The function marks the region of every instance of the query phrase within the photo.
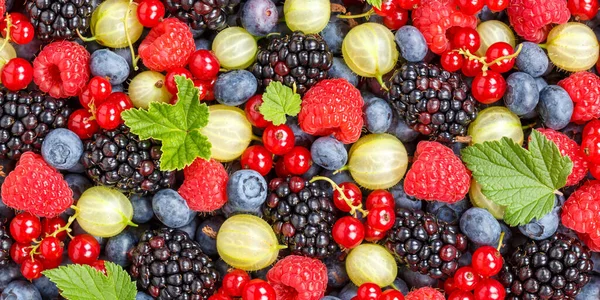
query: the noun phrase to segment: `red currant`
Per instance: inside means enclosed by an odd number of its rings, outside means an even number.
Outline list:
[[[272,124],[270,121],[266,121],[263,116],[259,109],[263,102],[262,95],[255,95],[249,99],[246,103],[245,108],[245,113],[248,119],[253,126],[260,128],[264,128]]]
[[[22,21],[17,24],[13,24],[13,27],[11,28],[10,37],[11,41],[15,42],[16,44],[23,45],[30,43],[33,39],[35,34],[34,26],[28,21]]]
[[[29,243],[33,240],[37,239],[40,235],[42,231],[42,228],[40,220],[32,214],[27,212],[23,212],[23,213],[16,215],[12,220],[10,224],[10,231],[11,235],[16,242],[21,243]]]
[[[32,280],[40,278],[42,275],[43,270],[44,272],[44,267],[42,261],[39,259],[26,259],[22,264],[20,269],[23,276],[28,280]]]
[[[287,177],[291,175],[293,175],[287,170],[286,170],[283,158],[280,158],[275,164],[275,171],[277,176],[283,178]]]
[[[90,81],[87,86],[87,90],[89,90],[89,94],[94,100],[95,105],[98,106],[103,102],[111,95],[112,91],[112,87],[109,81],[105,78],[98,76],[94,76]]]
[[[82,234],[74,237],[71,241],[68,246],[68,255],[72,262],[78,264],[90,264],[94,262],[98,259],[100,252],[100,246],[98,242],[92,235],[86,234]]]
[[[377,284],[373,283],[364,283],[358,288],[356,296],[357,300],[378,300],[382,293],[381,289]]]
[[[411,10],[419,6],[421,1],[422,0],[395,0],[394,2],[401,8],[407,10]]]
[[[446,71],[451,72],[455,72],[461,69],[464,63],[464,59],[463,56],[456,51],[447,51],[442,54],[440,60],[441,65]]]
[[[505,9],[509,6],[509,0],[487,0],[487,5],[489,9],[493,12],[499,12]]]
[[[380,7],[381,8],[373,7],[374,12],[378,15],[383,17],[391,15],[391,14],[397,10],[397,8],[396,4],[394,0],[383,0]]]
[[[41,255],[46,259],[51,260],[56,260],[62,257],[63,251],[63,247],[62,242],[57,238],[52,236],[48,236],[43,238],[39,246]]]
[[[482,72],[482,69],[483,65],[480,60],[470,59],[466,59],[463,64],[461,69],[463,74],[468,77],[473,77]]]
[[[467,15],[474,15],[478,13],[483,8],[485,4],[484,0],[455,0],[455,3],[459,8],[461,12]]]
[[[501,255],[497,249],[493,247],[489,246],[482,246],[475,251],[472,256],[472,266],[476,273],[484,277],[490,277],[495,275],[499,273],[502,268],[503,263],[503,259]]]
[[[195,78],[204,81],[208,81],[212,80],[216,78],[219,72],[220,68],[220,64],[217,58],[212,51],[202,49],[198,50],[191,55],[188,62],[189,66],[189,69]]]
[[[567,5],[572,15],[582,21],[590,20],[594,18],[598,12],[598,0],[568,0]]]
[[[262,139],[265,147],[272,153],[276,155],[283,155],[287,153],[292,150],[295,144],[295,138],[294,134],[292,130],[288,125],[283,124],[281,125],[271,125],[267,126],[263,133]]]
[[[379,205],[369,210],[369,213],[367,217],[367,222],[368,226],[376,230],[382,231],[384,232],[392,228],[395,222],[395,216],[394,209],[390,206]]]
[[[403,26],[407,24],[409,18],[408,11],[403,9],[400,9],[395,11],[391,14],[383,18],[383,22],[385,26],[391,30],[397,30]]]
[[[199,97],[200,101],[211,101],[215,100],[214,95],[214,85],[216,81],[216,77],[215,79],[208,81],[204,81],[196,79],[194,80],[194,84],[199,90]]]
[[[346,249],[351,249],[359,246],[362,242],[365,236],[365,229],[363,224],[357,219],[351,216],[345,216],[336,221],[332,229],[332,234],[333,238],[337,244]]]
[[[600,180],[600,164],[588,163],[589,172],[595,179]]]
[[[62,256],[59,258],[55,260],[50,260],[45,258],[41,255],[40,254],[38,258],[41,260],[45,270],[53,269],[59,267],[62,262],[63,258]]]
[[[192,73],[188,70],[184,68],[180,67],[168,71],[165,78],[165,86],[170,93],[174,95],[178,92],[177,86],[175,81],[175,77],[178,76],[182,76],[189,79],[192,79]]]
[[[385,237],[385,233],[384,231],[376,230],[371,227],[367,225],[366,227],[365,225],[365,240],[369,242],[376,242],[384,238]]]
[[[389,191],[385,190],[375,190],[368,195],[366,201],[366,207],[368,211],[378,206],[388,206],[394,209],[395,207],[395,201],[393,195]]]
[[[457,29],[452,39],[452,45],[454,49],[461,49],[468,50],[472,53],[474,53],[479,49],[480,45],[480,38],[479,34],[475,29],[466,27],[462,27]]]
[[[219,293],[216,293],[208,298],[208,300],[231,300],[234,299],[227,295]]]
[[[14,261],[18,264],[22,264],[24,260],[30,256],[30,247],[31,247],[30,243],[20,243],[16,242],[14,243],[13,243],[10,249],[10,255]]]
[[[469,291],[473,290],[478,283],[480,279],[479,275],[475,272],[473,268],[469,266],[465,266],[459,268],[454,275],[454,282],[457,288],[464,291]]]
[[[133,104],[131,100],[128,95],[122,92],[114,92],[106,99],[106,103],[107,102],[117,103],[118,105],[121,109],[121,111],[124,111],[128,109],[133,108]]]
[[[241,297],[243,290],[244,286],[249,282],[250,282],[251,278],[248,273],[242,270],[236,269],[228,273],[223,277],[222,286],[224,293],[230,296],[235,297]]]
[[[459,290],[456,290],[450,294],[447,300],[473,300],[475,299],[473,294],[471,292]]]
[[[445,290],[446,294],[450,294],[456,290],[457,290],[457,288],[455,284],[454,279],[453,277],[450,277],[446,279],[443,284],[444,292]]]
[[[4,86],[8,89],[12,91],[18,91],[25,88],[30,84],[33,79],[33,69],[30,63],[26,60],[22,58],[13,58],[8,61],[4,66],[0,75],[1,81]]]
[[[276,295],[275,291],[271,285],[265,281],[260,279],[253,279],[248,282],[243,288],[242,295],[242,299],[247,300],[276,300]]]
[[[165,8],[162,2],[158,0],[144,0],[139,3],[137,10],[137,16],[139,21],[142,26],[147,27],[154,27],[158,25],[162,20],[165,14]]]
[[[90,103],[92,103],[93,99],[91,95],[91,93],[88,87],[86,86],[83,91],[79,94],[79,101],[82,106],[86,109],[90,109]]]
[[[82,108],[77,110],[73,112],[69,118],[68,123],[68,129],[72,131],[76,134],[82,139],[89,139],[94,134],[99,131],[99,126],[95,119],[90,119],[93,115],[87,110]]]
[[[512,46],[505,42],[496,42],[490,46],[486,52],[486,62],[490,63],[499,58],[504,56],[508,56],[514,54],[514,50]],[[515,64],[516,58],[508,58],[502,59],[499,63],[495,63],[490,65],[490,69],[499,73],[504,73],[510,71]]]
[[[283,160],[285,167],[291,174],[296,175],[302,175],[307,172],[310,168],[312,164],[311,153],[307,148],[299,146],[294,146],[292,150],[287,153],[283,156]]]
[[[240,161],[241,165],[243,169],[251,169],[258,172],[263,176],[266,176],[271,170],[273,166],[273,159],[272,154],[263,146],[259,145],[255,145],[247,148],[242,155]]]
[[[112,130],[118,127],[121,123],[121,107],[118,103],[110,102],[103,102],[97,107],[96,114],[96,120],[99,126],[104,129],[108,130]]]
[[[362,202],[362,193],[359,187],[355,184],[351,182],[344,182],[338,185],[343,192],[346,198],[350,200],[353,206],[359,206]],[[350,212],[351,208],[346,201],[342,197],[341,193],[336,189],[334,189],[333,194],[333,202],[335,206],[339,209],[344,212]]]
[[[105,262],[104,260],[98,260],[90,264],[90,266],[97,270],[105,275],[107,275],[106,267]]]
[[[475,287],[474,292],[474,300],[500,300],[505,299],[506,293],[503,285],[495,279],[488,278],[483,280]]]
[[[506,82],[500,73],[490,70],[485,71],[487,72],[482,72],[477,75],[473,80],[472,85],[472,94],[475,99],[480,102],[484,104],[490,104],[495,102],[502,98],[506,90]]]
[[[381,295],[378,299],[379,300],[403,300],[405,299],[403,294],[401,292],[394,289],[388,289],[390,290],[383,291]]]

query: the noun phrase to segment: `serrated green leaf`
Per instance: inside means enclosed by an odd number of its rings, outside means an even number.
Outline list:
[[[372,6],[378,8],[376,9],[380,9],[382,4],[382,1],[384,0],[366,0],[366,2]]]
[[[528,223],[534,218],[540,218],[551,211],[555,202],[555,194],[565,185],[572,168],[572,163],[568,156],[562,156],[556,145],[536,130],[532,130],[527,151],[511,139],[505,137],[498,141],[485,142],[468,147],[462,150],[462,158],[475,179],[481,186],[482,193],[493,202],[506,207],[504,221],[511,226],[515,226]]]
[[[136,298],[137,291],[135,282],[132,281],[129,275],[123,268],[116,264],[108,261],[106,261],[105,264],[108,279],[111,281],[114,286],[115,295],[116,295],[118,299],[132,300]]]
[[[180,170],[191,164],[197,158],[210,159],[212,146],[206,137],[199,131],[208,124],[209,110],[207,106],[199,101],[199,92],[192,81],[182,76],[176,76],[175,80],[178,90],[178,102],[174,105],[158,102],[150,102],[148,110],[138,109],[131,109],[124,111],[121,115],[127,126],[142,139],[153,138],[162,142],[161,151],[163,152],[160,161],[160,168],[165,171]]]
[[[264,94],[262,96],[263,102],[259,109],[260,113],[264,116],[265,120],[270,121],[275,125],[280,125],[286,123],[286,115],[295,116],[300,112],[302,103],[300,95],[296,93],[290,88],[276,81],[272,81],[267,87]]]

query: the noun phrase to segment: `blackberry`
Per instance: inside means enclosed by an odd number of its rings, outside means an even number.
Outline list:
[[[0,219],[0,269],[2,269],[8,265],[12,260],[10,254],[10,249],[13,243],[13,240],[10,235],[9,230],[9,222],[5,219]]]
[[[136,282],[139,290],[146,292],[156,299],[207,299],[216,291],[219,275],[212,260],[202,252],[199,245],[184,232],[178,229],[163,228],[158,230],[145,232],[136,246],[129,250],[128,256],[132,262],[129,273]]]
[[[396,220],[392,229],[388,232],[388,236],[385,244],[389,251],[396,255],[397,259],[401,262],[407,264],[412,271],[427,275],[435,279],[453,276],[459,265],[458,261],[462,254],[467,249],[467,237],[461,233],[459,227],[451,225],[436,219],[435,215],[418,210],[413,211],[403,208],[396,209]]]
[[[140,140],[138,136],[130,132],[128,127],[122,124],[116,129],[111,131],[105,130],[95,134],[91,139],[84,141],[84,151],[81,161],[86,170],[87,175],[98,184],[115,187],[123,192],[137,194],[152,194],[161,189],[171,187],[175,181],[175,172],[167,171],[161,171],[159,160],[162,154],[159,142],[154,140]]]
[[[410,127],[424,135],[433,137],[442,142],[452,142],[454,137],[466,135],[469,123],[473,121],[477,115],[476,100],[471,96],[469,86],[463,81],[459,73],[451,73],[434,64],[428,64],[424,62],[414,63],[409,62],[405,64],[392,76],[387,95],[387,99],[394,108]]]
[[[506,300],[553,299],[574,300],[581,289],[590,281],[593,266],[590,250],[578,240],[564,235],[558,234],[548,239],[539,241],[530,240],[522,247],[516,250],[509,259],[505,260],[503,268],[499,275],[499,280],[506,288]]]
[[[77,37],[77,29],[82,34],[89,28],[91,16],[99,1],[95,0],[28,0],[25,7],[31,22],[35,29],[38,38],[43,41],[49,41],[53,39],[73,39]]]
[[[166,8],[171,14],[187,24],[194,30],[202,30],[207,29],[219,31],[225,29],[227,26],[227,17],[233,14],[242,0],[162,0]]]
[[[51,129],[67,127],[69,117],[73,110],[67,105],[67,101],[62,99],[56,99],[45,95],[39,92],[25,92],[27,91],[14,92],[6,91],[3,87],[0,91],[0,159],[5,159],[18,160],[21,154],[28,151],[40,152],[41,146],[45,137]]]
[[[302,95],[311,87],[319,81],[327,78],[329,70],[333,63],[333,55],[325,41],[319,35],[313,34],[306,35],[298,31],[289,36],[289,35],[282,38],[276,37],[270,39],[266,48],[262,48],[258,51],[256,63],[252,66],[252,71],[258,81],[260,87],[265,88],[272,80],[280,82],[289,87],[294,88],[294,84],[298,93]]]
[[[292,254],[302,255],[322,259],[337,251],[338,247],[333,239],[331,231],[336,218],[336,210],[331,198],[327,196],[326,191],[320,188],[317,183],[310,183],[299,177],[292,177],[285,180],[278,178],[273,179],[269,185],[270,193],[262,209],[264,216],[272,226],[281,243],[287,245]]]

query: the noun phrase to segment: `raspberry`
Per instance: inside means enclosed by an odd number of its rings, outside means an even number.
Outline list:
[[[600,239],[592,239],[589,234],[581,233],[576,234],[579,238],[591,251],[596,252],[600,252]]]
[[[181,196],[185,199],[190,209],[201,212],[211,212],[220,208],[225,204],[227,200],[226,187],[228,179],[228,174],[222,164],[214,159],[206,160],[200,158],[195,160],[192,164],[184,169],[184,181],[178,191]]]
[[[74,42],[66,41],[58,41],[50,44],[43,48],[33,63],[33,75],[35,84],[39,86],[40,90],[55,98],[65,98],[78,96],[85,87],[90,77],[89,63],[90,57],[90,53],[82,46]]]
[[[535,43],[539,43],[545,40],[551,28],[551,24],[562,24],[567,22],[570,18],[571,14],[567,7],[567,1],[561,0],[511,0],[507,12],[510,23],[517,34],[527,40]]]
[[[600,77],[590,72],[584,71],[572,74],[568,77],[558,82],[558,85],[565,89],[574,103],[574,108],[571,121],[580,124],[582,124],[593,119],[600,118]]]
[[[424,36],[432,52],[439,54],[451,50],[451,46],[450,41],[446,35],[447,31],[453,27],[466,27],[475,29],[477,25],[477,17],[466,15],[459,11],[453,0],[423,0],[420,6],[413,10],[412,17],[413,24]]]
[[[2,201],[8,206],[18,210],[23,210],[40,217],[52,218],[60,214],[72,205],[73,199],[72,191],[69,187],[68,183],[64,180],[62,174],[47,164],[41,156],[32,152],[25,152],[21,157],[16,167],[6,178],[2,186],[1,191]]]
[[[189,28],[186,24],[175,18],[168,18],[152,29],[146,38],[142,42],[139,47],[139,54],[145,66],[154,71],[161,72],[186,65],[190,55],[195,51],[195,43],[191,32]]]
[[[421,141],[417,146],[414,158],[414,163],[406,175],[404,182],[404,187],[406,194],[423,200],[440,201],[449,203],[453,203],[463,199],[469,190],[471,177],[470,173],[451,149],[437,142]]]
[[[576,142],[572,140],[566,135],[560,132],[550,129],[536,129],[550,140],[555,143],[563,156],[567,155],[573,163],[573,167],[571,173],[567,179],[566,185],[571,186],[576,184],[586,176],[588,169],[588,164],[582,155],[580,147]]]
[[[410,292],[405,296],[405,300],[445,300],[445,298],[443,294],[438,290],[430,287],[423,287],[416,290],[414,290]]]
[[[600,181],[588,181],[572,194],[565,203],[562,209],[561,219],[564,226],[577,232],[588,240],[587,244],[591,247],[588,242],[593,239],[595,245],[600,246],[600,219],[597,217],[600,216]]]
[[[278,300],[312,300],[321,299],[324,295],[328,283],[327,269],[324,263],[317,259],[294,255],[289,255],[276,263],[268,272],[266,277],[268,281],[275,289]]]
[[[302,107],[298,119],[299,124],[302,130],[312,135],[325,136],[332,135],[342,142],[348,144],[356,142],[360,137],[363,124],[362,109],[364,102],[359,90],[351,84],[346,79],[329,79],[321,81],[308,90],[303,98]]]

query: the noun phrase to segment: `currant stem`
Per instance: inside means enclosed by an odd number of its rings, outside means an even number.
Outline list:
[[[362,203],[358,205],[354,206],[352,202],[344,193],[344,189],[340,187],[334,181],[327,177],[321,176],[315,176],[308,182],[312,183],[316,181],[322,180],[327,182],[331,184],[332,188],[339,192],[341,197],[351,209],[350,212],[351,215],[356,216],[356,211],[358,211],[362,213],[364,218],[365,217],[367,216],[369,212],[368,211],[363,209],[362,207]]]
[[[503,237],[504,239],[505,233],[503,232],[502,231],[499,239],[499,242],[497,248],[497,249],[500,253],[500,249],[502,248]]]
[[[137,65],[137,61],[139,60],[139,56],[136,56],[134,50],[129,33],[128,23],[127,18],[131,10],[130,8],[134,0],[130,0],[128,7],[128,9],[124,16],[123,21],[126,36],[127,40],[131,53],[132,59],[132,64],[135,71],[139,70],[139,68]]]
[[[374,11],[372,7],[370,10],[364,13],[356,15],[339,15],[336,17],[343,19],[353,19],[357,18],[364,17],[367,19],[374,13]]]
[[[519,44],[519,45],[514,53],[509,55],[499,57],[492,61],[493,62],[488,63],[485,56],[481,57],[471,53],[468,49],[458,49],[458,53],[462,55],[467,57],[470,60],[475,60],[479,61],[482,65],[482,71],[485,75],[485,73],[489,68],[491,66],[495,64],[500,64],[503,60],[508,59],[510,59],[509,60],[518,56],[522,49],[522,44]]]
[[[251,140],[258,141],[256,142],[261,142],[261,143],[263,142],[262,138],[255,135],[252,135],[251,138]]]

